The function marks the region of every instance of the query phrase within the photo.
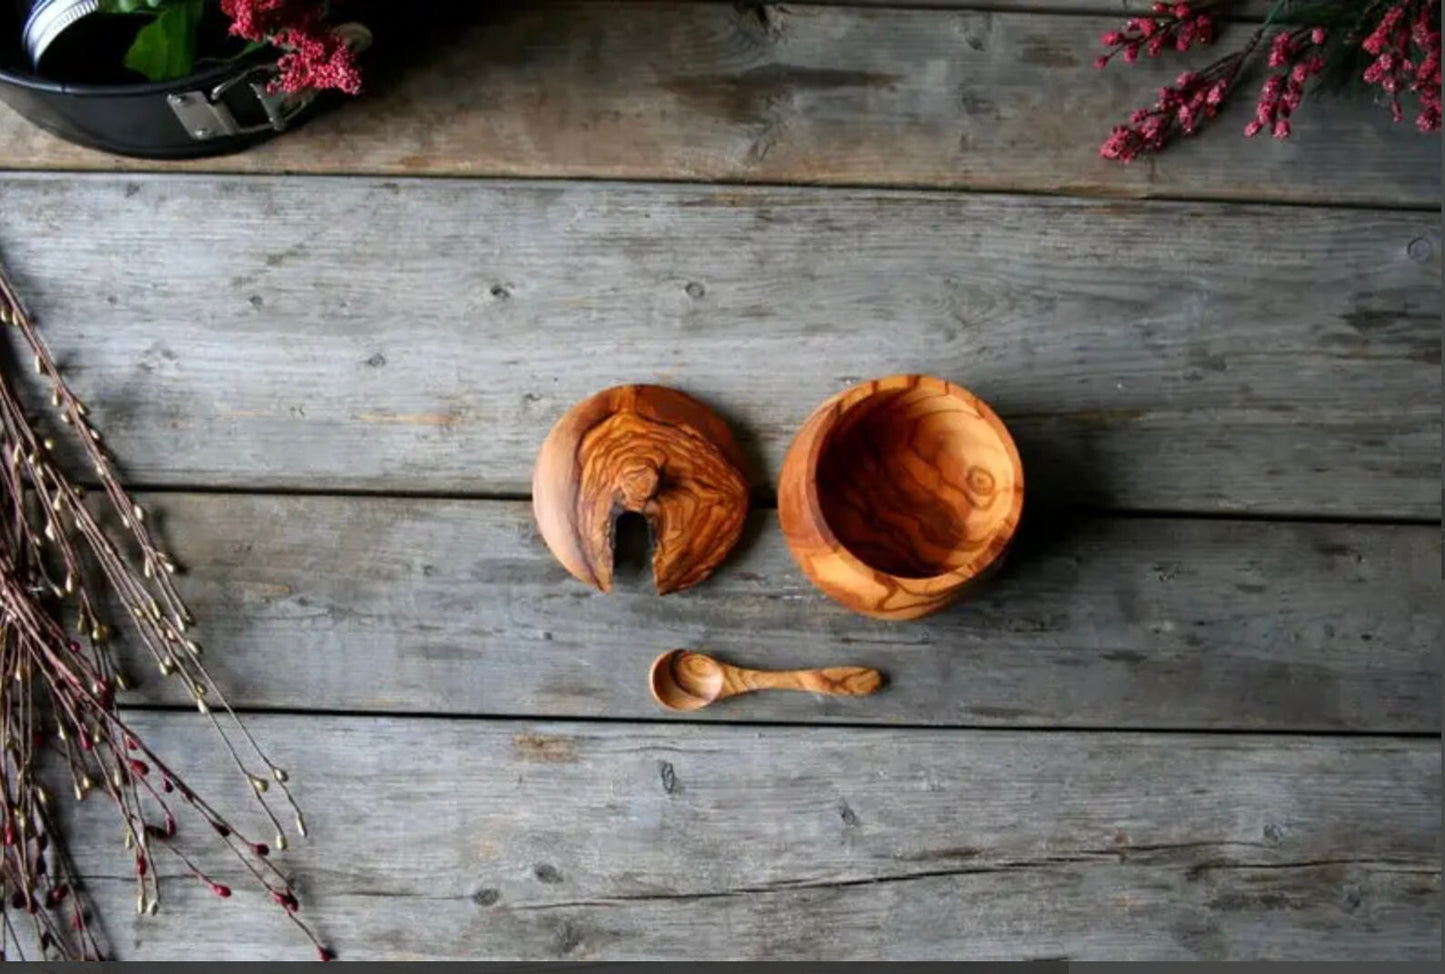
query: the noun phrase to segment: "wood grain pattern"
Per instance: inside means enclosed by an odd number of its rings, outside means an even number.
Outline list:
[[[526,502],[165,494],[140,498],[187,572],[178,581],[199,619],[197,634],[219,683],[246,707],[396,712],[658,718],[645,678],[654,655],[673,646],[698,647],[741,665],[779,670],[856,663],[888,672],[891,685],[864,705],[794,694],[762,695],[747,702],[747,717],[765,721],[964,725],[1390,731],[1435,732],[1440,726],[1439,528],[1210,520],[1088,518],[1033,508],[1000,575],[966,603],[912,624],[882,623],[852,614],[816,590],[794,566],[770,511],[754,514],[733,559],[706,584],[666,600],[655,597],[644,565],[626,563],[608,597],[573,583],[540,542]],[[144,700],[189,703],[147,664],[129,667]],[[730,708],[708,709],[689,719],[737,718]]]
[[[899,958],[1438,958],[1440,946],[1439,741],[1281,736],[887,730],[513,721],[256,716],[251,725],[287,767],[308,811],[311,839],[294,844],[280,861],[297,876],[309,916],[345,959]],[[122,959],[296,960],[310,957],[275,910],[235,879],[236,896],[225,902],[168,870],[159,917],[136,918],[126,881],[95,882]],[[141,726],[207,795],[243,808],[245,784],[230,781],[202,717],[179,713],[143,716]],[[87,877],[122,877],[129,862],[96,803],[78,822],[80,868]],[[177,840],[232,878],[212,839],[183,831]]]
[[[868,376],[919,371],[951,377],[987,399],[1012,430],[1030,476],[1031,497],[1053,502],[1157,510],[1438,518],[1440,507],[1440,227],[1433,215],[1352,210],[1080,201],[929,193],[410,181],[11,176],[0,180],[0,234],[7,264],[135,484],[525,495],[542,433],[575,401],[622,380],[679,386],[722,412],[739,435],[756,483],[774,482],[788,443],[818,402]],[[111,258],[143,248],[166,274],[142,277]]]
[[[286,852],[311,918],[345,959],[1158,959],[1440,959],[1439,526],[1175,519],[1165,511],[1439,519],[1440,139],[1419,139],[1368,103],[1316,106],[1287,144],[1231,139],[1250,109],[1242,97],[1214,133],[1130,168],[1094,158],[1104,132],[1189,60],[1097,74],[1088,65],[1097,34],[1120,16],[1100,0],[1000,0],[983,10],[910,9],[706,3],[451,5],[429,11],[431,37],[385,36],[422,59],[372,65],[374,93],[257,152],[188,166],[210,172],[619,178],[951,188],[1211,199],[1213,204],[1157,204],[894,191],[356,179],[0,176],[0,246],[135,484],[522,496],[541,431],[583,395],[619,382],[676,384],[707,399],[744,433],[728,462],[771,482],[810,408],[865,375],[930,371],[963,381],[995,403],[1016,435],[1037,500],[996,580],[967,603],[907,625],[855,618],[798,574],[768,514],[752,515],[726,569],[687,594],[659,601],[624,563],[608,598],[568,582],[520,501],[174,492],[143,500],[176,548],[218,679],[244,707],[364,712],[254,715],[250,724],[292,770],[315,838]],[[120,958],[292,960],[309,956],[271,907],[246,897],[206,835],[179,840],[239,891],[228,903],[170,872],[161,917],[134,917],[128,859],[95,803],[67,820]],[[866,701],[771,693],[665,722],[647,695],[648,659],[674,645],[702,646],[752,667],[824,667],[845,659],[890,672],[889,691]],[[247,798],[197,715],[143,709],[187,700],[132,661],[134,719],[203,791],[241,808]],[[0,110],[0,168],[149,168],[54,142]],[[728,671],[718,693],[782,681],[816,690],[865,675]],[[1197,734],[1168,729],[1406,732],[1420,737]],[[1386,205],[1390,210],[1227,205],[1240,200]],[[1077,506],[1149,510],[1147,517],[1082,516]],[[133,253],[165,273],[136,275]]]
[[[723,699],[760,690],[788,690],[835,696],[866,696],[877,692],[883,685],[883,675],[874,668],[846,666],[801,670],[781,670],[765,671],[741,667],[718,660],[704,653],[680,649],[666,652],[657,657],[649,671],[649,687],[655,701],[664,708],[677,711],[694,711]]]
[[[1244,90],[1205,137],[1185,141],[1160,157],[1124,167],[1096,156],[1107,131],[1186,68],[1198,68],[1219,54],[1211,50],[1100,73],[1091,66],[1101,31],[1119,26],[1120,17],[927,9],[878,9],[786,4],[760,14],[754,4],[630,2],[430,5],[421,36],[387,32],[374,52],[369,94],[285,137],[246,154],[165,168],[231,172],[524,176],[933,186],[1088,194],[1382,203],[1439,208],[1440,138],[1421,138],[1367,99],[1331,103],[1298,115],[1294,139],[1246,142],[1238,136],[1253,110]],[[25,124],[7,111],[0,112],[0,169],[158,169],[64,144]]]
[[[936,376],[900,375],[861,383],[820,405],[795,437],[784,460],[779,486],[778,513],[790,551],[805,575],[829,595],[855,611],[881,619],[912,620],[943,609],[999,560],[1011,541],[1023,510],[1025,473],[1009,431],[989,407],[968,391]]]
[[[741,468],[745,460],[726,423],[702,402],[676,390],[651,385],[628,385],[604,390],[569,409],[555,424],[539,452],[533,480],[533,508],[543,541],[574,577],[602,591],[611,591],[613,573],[615,522],[621,512],[642,514],[652,530],[654,578],[658,595],[685,589],[707,578],[738,541],[747,514],[749,487]]]

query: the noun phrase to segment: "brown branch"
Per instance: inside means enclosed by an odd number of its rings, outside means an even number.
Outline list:
[[[0,895],[0,957],[24,951],[13,917],[24,916],[41,959],[98,959],[101,953],[77,877],[53,827],[52,801],[40,779],[46,766],[59,761],[69,775],[77,802],[97,793],[110,800],[119,816],[124,844],[134,864],[138,912],[154,913],[160,904],[155,856],[161,849],[175,855],[190,874],[224,899],[231,892],[174,842],[182,805],[204,829],[214,833],[324,958],[331,954],[295,913],[299,904],[286,878],[268,856],[287,845],[285,828],[273,804],[277,794],[303,836],[304,821],[287,784],[288,777],[241,722],[201,661],[201,649],[191,637],[192,616],[172,581],[178,567],[148,528],[144,510],[124,488],[83,401],[69,388],[10,282],[0,268],[0,327],[19,336],[49,394],[56,416],[78,444],[101,489],[92,500],[53,461],[54,440],[38,432],[6,370],[0,370],[0,772]],[[107,592],[113,595],[163,676],[181,680],[200,713],[209,720],[276,835],[270,844],[248,837],[185,783],[121,717],[116,695],[130,686],[112,652],[109,627],[100,619]],[[103,519],[119,522],[118,539],[103,526]]]

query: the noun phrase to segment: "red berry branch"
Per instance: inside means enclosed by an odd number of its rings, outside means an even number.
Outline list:
[[[1401,3],[1389,8],[1374,29],[1360,44],[1374,59],[1362,76],[1367,84],[1376,85],[1389,95],[1392,116],[1397,121],[1402,120],[1404,113],[1399,100],[1400,92],[1407,91],[1418,94],[1420,109],[1415,125],[1422,132],[1437,131],[1441,125],[1441,37],[1439,0],[1430,2]]]
[[[1162,88],[1154,105],[1133,111],[1127,124],[1116,126],[1100,148],[1100,156],[1128,163],[1145,152],[1159,152],[1180,135],[1194,135],[1204,120],[1214,117],[1233,91],[1273,23],[1292,20],[1295,25],[1275,33],[1268,46],[1267,67],[1283,70],[1266,78],[1259,92],[1255,115],[1243,132],[1248,138],[1266,130],[1280,140],[1291,135],[1291,116],[1334,61],[1336,75],[1366,86],[1374,86],[1387,95],[1393,120],[1403,120],[1402,92],[1417,96],[1416,127],[1422,132],[1436,132],[1441,126],[1441,63],[1440,0],[1277,0],[1263,25],[1253,31],[1241,47],[1197,72],[1183,72],[1173,85]],[[1167,51],[1181,52],[1214,42],[1217,30],[1212,12],[1227,6],[1227,0],[1208,2],[1153,3],[1150,15],[1130,18],[1121,30],[1108,31],[1099,38],[1107,51],[1094,62],[1102,70],[1117,56],[1128,64],[1137,61],[1141,53],[1157,58]],[[1361,70],[1357,62],[1365,55],[1368,65]]]
[[[1121,56],[1126,63],[1136,62],[1142,50],[1150,57],[1157,57],[1166,49],[1183,53],[1196,44],[1209,44],[1214,39],[1215,27],[1213,18],[1208,11],[1219,3],[1180,2],[1172,4],[1159,2],[1152,5],[1153,16],[1130,18],[1122,30],[1105,31],[1100,41],[1109,51],[1095,59],[1095,67],[1103,69],[1114,56]]]
[[[101,959],[102,951],[80,883],[55,831],[54,800],[43,781],[67,780],[77,802],[99,795],[114,805],[135,879],[137,912],[156,913],[160,902],[158,861],[175,865],[224,899],[232,890],[204,869],[175,841],[184,818],[220,840],[290,920],[310,939],[323,960],[331,956],[303,921],[291,883],[269,858],[288,843],[283,813],[303,836],[306,824],[292,797],[286,772],[272,761],[237,717],[202,663],[202,648],[192,639],[192,617],[171,581],[178,568],[147,528],[144,509],[122,487],[86,407],[65,382],[8,279],[0,269],[0,325],[16,335],[50,392],[50,404],[93,468],[98,497],[93,500],[53,462],[54,439],[38,433],[6,370],[0,370],[0,767],[4,774],[0,799],[0,959],[21,958],[27,941],[47,960]],[[269,842],[248,835],[187,785],[124,719],[116,697],[131,685],[114,657],[104,606],[116,604],[163,677],[177,680],[217,732],[275,834]],[[117,521],[124,546],[106,528]]]
[[[361,92],[361,78],[355,51],[337,31],[326,25],[327,4],[318,0],[221,0],[222,11],[231,19],[230,33],[253,42],[272,44],[286,52],[278,60],[279,76],[274,84],[277,89],[289,93],[336,88],[352,95]]]
[[[1267,128],[1275,138],[1287,138],[1291,133],[1289,118],[1302,102],[1305,83],[1324,69],[1325,59],[1319,52],[1327,40],[1327,33],[1323,27],[1313,27],[1277,34],[1271,45],[1267,63],[1270,68],[1287,68],[1285,72],[1267,78],[1261,88],[1254,119],[1245,126],[1245,137],[1252,137]]]
[[[1201,72],[1183,72],[1174,85],[1161,88],[1158,102],[1151,108],[1140,108],[1131,115],[1129,125],[1116,126],[1100,150],[1100,156],[1129,163],[1141,153],[1160,151],[1178,131],[1191,136],[1202,121],[1215,115],[1258,38],[1250,45],[1211,64]]]

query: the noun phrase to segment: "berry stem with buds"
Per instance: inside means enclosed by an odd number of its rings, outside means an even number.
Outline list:
[[[54,463],[55,440],[38,432],[6,368],[0,370],[0,770],[4,770],[0,801],[0,958],[23,957],[21,925],[44,960],[100,959],[102,952],[78,876],[55,831],[54,799],[42,782],[62,773],[79,802],[98,792],[116,807],[122,842],[133,865],[138,913],[156,913],[160,902],[158,857],[164,857],[224,899],[232,893],[175,842],[182,816],[215,834],[278,907],[308,937],[320,956],[330,953],[296,914],[300,905],[289,881],[268,856],[286,845],[285,814],[303,836],[306,830],[283,769],[272,761],[237,716],[203,664],[201,648],[191,636],[193,618],[172,582],[178,566],[151,534],[143,507],[124,489],[85,405],[69,388],[10,282],[0,268],[0,326],[18,339],[44,384],[60,426],[68,427],[98,486],[94,501]],[[103,606],[115,605],[164,678],[177,679],[216,732],[276,835],[270,844],[247,835],[189,787],[122,717],[116,695],[130,686],[113,653]],[[118,522],[124,550],[103,522]]]
[[[1309,89],[1320,88],[1321,74],[1380,91],[1386,96],[1393,120],[1400,122],[1406,115],[1399,98],[1406,92],[1417,98],[1416,128],[1427,134],[1441,127],[1441,0],[1275,0],[1265,20],[1238,49],[1197,72],[1183,72],[1173,85],[1162,88],[1154,105],[1133,111],[1127,124],[1115,126],[1099,151],[1102,157],[1128,163],[1144,153],[1160,152],[1179,135],[1194,135],[1203,120],[1216,116],[1276,20],[1289,26],[1273,35],[1268,46],[1267,67],[1284,71],[1266,77],[1257,99],[1255,116],[1243,129],[1247,138],[1266,131],[1279,140],[1291,137],[1291,119]],[[1102,70],[1117,57],[1126,62],[1212,43],[1216,32],[1213,12],[1227,8],[1229,0],[1152,4],[1150,13],[1128,19],[1120,30],[1106,31],[1099,39],[1106,50],[1094,62]]]

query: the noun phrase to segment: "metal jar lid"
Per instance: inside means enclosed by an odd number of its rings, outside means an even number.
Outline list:
[[[34,0],[31,10],[23,29],[23,43],[33,66],[38,67],[44,53],[57,38],[77,21],[97,11],[101,0]]]

